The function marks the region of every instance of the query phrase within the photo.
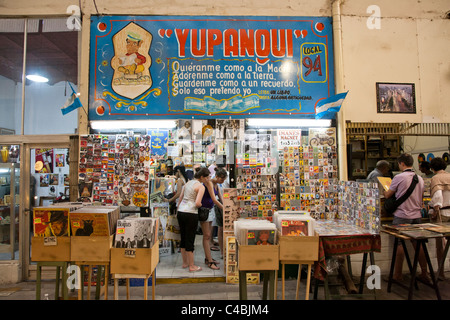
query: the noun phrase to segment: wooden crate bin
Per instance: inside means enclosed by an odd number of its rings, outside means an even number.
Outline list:
[[[260,270],[279,270],[279,245],[240,245],[237,242],[237,253],[238,269],[241,270],[259,271]]]
[[[280,261],[318,261],[319,249],[319,235],[311,236],[280,236],[278,233],[279,237],[280,255],[279,257]]]
[[[141,248],[131,249],[135,251],[135,256],[131,257],[125,254],[125,250],[130,250],[125,248],[111,248],[111,265],[110,270],[111,274],[131,274],[135,275],[139,274],[144,275],[151,275],[159,262],[159,241],[153,247],[149,249]]]
[[[31,244],[31,261],[70,261],[71,257],[71,237],[56,237],[56,245],[44,245],[45,237],[32,237]]]
[[[71,261],[83,261],[102,262],[106,262],[110,261],[110,251],[112,246],[114,235],[109,236],[75,236],[71,237]]]

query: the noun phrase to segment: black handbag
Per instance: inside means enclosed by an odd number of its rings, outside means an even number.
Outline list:
[[[388,214],[393,214],[397,209],[412,193],[419,180],[418,181],[418,176],[415,174],[409,187],[405,193],[400,198],[396,199],[394,194],[392,197],[385,199],[384,206],[384,208]]]
[[[202,222],[207,220],[209,216],[210,208],[203,207],[199,207],[201,208],[198,208],[198,220]]]

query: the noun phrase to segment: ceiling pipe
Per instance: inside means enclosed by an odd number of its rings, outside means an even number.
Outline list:
[[[342,35],[341,12],[341,5],[343,1],[339,0],[332,0],[332,9],[333,31],[334,53],[335,79],[335,94],[344,92],[344,75],[343,58]],[[345,107],[341,107],[340,111],[337,114],[337,129],[338,147],[339,179],[346,181],[348,180],[346,137],[345,118],[344,116],[345,112]]]

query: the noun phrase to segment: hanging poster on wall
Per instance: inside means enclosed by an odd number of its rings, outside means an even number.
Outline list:
[[[334,94],[333,49],[331,17],[259,17],[181,16],[92,16],[91,21],[89,120],[144,119],[160,116],[170,119],[220,118],[279,117],[314,118],[317,102]]]

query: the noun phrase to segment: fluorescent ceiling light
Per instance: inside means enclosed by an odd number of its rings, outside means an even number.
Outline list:
[[[177,127],[175,120],[100,120],[98,121],[90,121],[91,128],[96,130],[117,129],[140,129],[155,128],[153,129],[162,128],[166,128],[168,129]]]
[[[48,82],[49,80],[48,78],[38,75],[28,75],[25,77],[29,80],[36,82]]]
[[[269,128],[292,127],[331,127],[331,120],[327,119],[317,119],[319,120],[311,119],[280,119],[258,118],[251,118],[246,120],[249,127]]]

